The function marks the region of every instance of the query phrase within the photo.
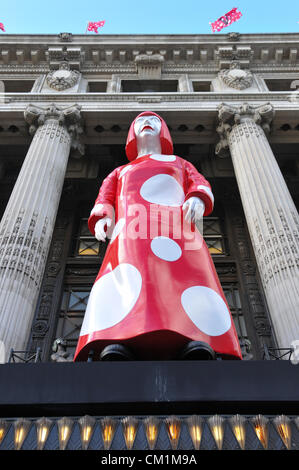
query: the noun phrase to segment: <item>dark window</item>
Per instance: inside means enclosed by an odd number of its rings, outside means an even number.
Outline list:
[[[222,230],[220,218],[216,217],[204,217],[203,222],[203,233],[204,239],[208,247],[209,251],[211,255],[226,255],[227,253],[225,247],[225,238],[224,234]]]
[[[55,337],[58,338],[64,338],[67,343],[67,352],[74,354],[76,347],[87,304],[91,286],[85,286],[81,288],[76,286],[77,287],[69,287],[64,290],[57,326]]]
[[[291,86],[292,82],[298,82],[298,80],[292,79],[266,79],[265,82],[267,86],[270,91],[294,91],[297,87],[298,89],[298,85],[291,88]],[[296,85],[295,83],[293,84]]]
[[[97,82],[89,82],[88,85],[88,91],[91,92],[106,92],[107,88],[107,82],[103,81],[104,82],[101,81]]]
[[[222,285],[224,293],[230,309],[234,322],[235,327],[238,335],[239,341],[244,342],[240,340],[248,340],[247,330],[243,313],[242,314],[242,309],[239,291],[238,287],[236,283],[230,284],[224,284]]]
[[[124,92],[165,92],[178,92],[178,80],[122,80],[121,85],[121,91]]]
[[[192,82],[193,86],[193,91],[196,92],[210,92],[211,90],[211,82],[209,81],[194,81]]]
[[[24,93],[31,92],[32,88],[34,84],[34,80],[3,80],[4,84],[4,92],[9,93],[15,93],[13,92]]]
[[[86,218],[82,218],[80,222],[79,232],[77,235],[77,241],[75,251],[75,256],[98,256],[100,249],[100,242],[93,236],[89,230],[87,222],[89,220]]]

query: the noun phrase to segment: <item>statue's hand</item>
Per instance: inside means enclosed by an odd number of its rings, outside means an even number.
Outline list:
[[[190,197],[183,205],[183,211],[186,211],[185,215],[185,219],[189,222],[195,223],[201,220],[205,211],[205,205],[203,201],[200,198],[196,197]]]
[[[110,227],[112,223],[112,219],[108,217],[103,217],[103,218],[97,221],[95,225],[95,238],[100,241],[102,241],[104,242],[107,236],[107,235],[106,231],[108,227]],[[106,230],[105,228],[106,226]]]

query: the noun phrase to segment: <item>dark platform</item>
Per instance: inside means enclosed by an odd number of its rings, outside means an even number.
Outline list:
[[[172,361],[137,362],[99,362],[6,364],[0,365],[0,417],[75,415],[175,414],[243,414],[299,414],[299,366],[286,361]]]

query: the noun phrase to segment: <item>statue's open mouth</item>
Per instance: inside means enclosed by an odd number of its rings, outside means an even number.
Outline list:
[[[146,129],[150,129],[153,130],[153,128],[151,126],[147,125],[143,127],[142,130],[142,131]]]

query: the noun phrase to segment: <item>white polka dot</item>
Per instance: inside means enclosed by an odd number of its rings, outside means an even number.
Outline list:
[[[182,186],[179,184],[175,178],[167,174],[159,174],[152,177],[145,181],[140,190],[141,197],[149,202],[156,204],[168,206],[179,206],[183,204],[185,196]]]
[[[194,286],[185,290],[182,295],[181,298],[182,305],[185,311],[193,323],[204,333],[210,336],[218,336],[223,334],[229,330],[231,326],[231,318],[227,307],[223,299],[214,290],[204,286]]]
[[[176,160],[176,156],[172,155],[154,154],[153,153],[150,157],[151,159],[159,161],[168,162],[172,162]]]
[[[154,238],[151,243],[151,250],[155,255],[163,260],[168,261],[176,261],[181,257],[182,251],[179,245],[173,240],[167,237],[161,236]]]
[[[116,224],[113,230],[111,237],[110,243],[112,243],[121,232],[123,228],[125,225],[125,218],[120,218]]]
[[[132,167],[131,165],[128,165],[126,166],[121,170],[119,174],[119,178],[120,178],[129,171]]]
[[[89,298],[80,334],[81,336],[86,334],[112,327],[124,319],[128,315],[138,299],[141,290],[142,282],[142,278],[140,273],[137,268],[130,264],[123,263],[119,265],[111,272],[103,276],[96,282],[92,288]]]

